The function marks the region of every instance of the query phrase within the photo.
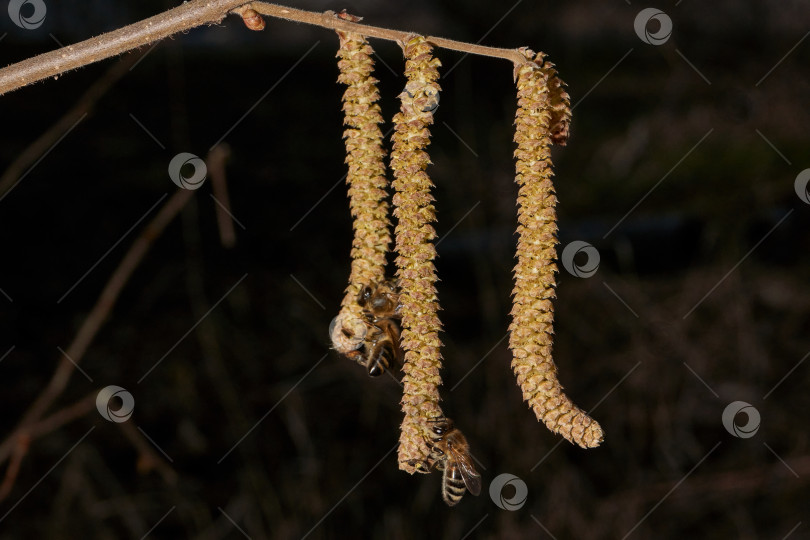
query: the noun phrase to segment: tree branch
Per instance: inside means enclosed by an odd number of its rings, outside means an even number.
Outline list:
[[[206,24],[218,23],[233,9],[246,3],[244,0],[192,0],[177,7],[141,21],[78,43],[61,48],[17,63],[0,70],[0,95],[49,77],[53,76],[108,58],[151,43],[180,32]]]
[[[412,32],[399,31],[361,24],[340,18],[331,12],[317,13],[261,2],[246,2],[242,0],[192,0],[165,12],[114,31],[13,64],[0,70],[0,95],[4,94],[44,79],[114,56],[204,24],[215,24],[221,22],[227,14],[240,7],[251,8],[264,15],[318,26],[330,29],[358,33],[365,36],[401,42],[405,42]],[[527,59],[515,49],[495,48],[451,40],[428,35],[426,39],[438,47],[474,54],[506,59],[518,64],[525,63]]]
[[[253,2],[247,6],[261,14],[277,18],[319,26],[330,29],[358,33],[364,36],[405,43],[414,32],[408,32],[377,27],[358,23],[337,17],[331,12],[322,13],[310,12],[263,2]],[[526,62],[526,58],[515,49],[507,49],[484,46],[457,41],[434,36],[426,36],[426,40],[438,47],[472,54],[506,59],[521,64]]]

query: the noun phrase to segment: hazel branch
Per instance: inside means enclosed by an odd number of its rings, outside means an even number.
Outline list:
[[[261,14],[291,21],[314,25],[331,29],[357,33],[369,37],[404,43],[412,36],[413,32],[390,29],[363,24],[336,17],[334,13],[328,11],[324,13],[311,12],[263,2],[252,2],[249,7]],[[433,36],[425,36],[425,40],[437,47],[472,54],[506,59],[514,63],[525,63],[525,57],[516,49],[499,48],[479,45]]]
[[[4,94],[44,79],[121,54],[202,25],[218,24],[231,12],[241,15],[254,11],[267,16],[314,25],[333,30],[358,33],[365,36],[405,43],[411,33],[362,24],[339,18],[332,12],[316,13],[263,2],[246,2],[242,0],[190,0],[175,8],[116,30],[102,34],[93,38],[30,58],[0,69],[0,95]],[[495,48],[431,36],[425,39],[438,47],[479,55],[506,59],[515,63],[525,63],[525,57],[516,49]],[[261,25],[251,16],[244,20],[250,29],[260,29]]]
[[[33,83],[128,51],[160,40],[172,35],[206,24],[219,23],[231,10],[245,4],[245,0],[193,0],[162,13],[116,30],[102,34],[93,38],[24,60],[0,70],[0,95]]]

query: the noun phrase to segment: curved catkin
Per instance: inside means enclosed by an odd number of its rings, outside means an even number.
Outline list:
[[[516,181],[519,185],[518,206],[518,242],[513,305],[510,329],[510,348],[513,352],[512,366],[525,400],[548,429],[585,448],[598,446],[603,439],[603,432],[599,424],[571,402],[557,379],[557,369],[552,359],[553,311],[552,301],[555,297],[556,247],[556,198],[552,180],[550,149],[552,138],[550,127],[554,114],[549,87],[549,73],[543,66],[544,55],[524,49],[527,63],[516,67],[518,102],[515,137]]]
[[[338,32],[340,42],[338,66],[340,70],[338,82],[347,85],[343,98],[344,123],[347,127],[344,132],[348,169],[347,180],[354,234],[351,253],[352,261],[349,282],[332,335],[334,347],[341,353],[346,353],[360,346],[365,328],[362,319],[362,310],[357,301],[360,291],[366,286],[383,281],[386,256],[391,241],[388,203],[386,202],[388,182],[385,176],[384,152],[379,124],[383,122],[378,101],[377,81],[372,75],[374,63],[371,57],[373,50],[362,35],[348,32]]]
[[[440,88],[437,83],[439,60],[432,57],[432,46],[422,37],[413,37],[404,45],[406,88],[400,95],[402,109],[394,116],[395,132],[392,138],[391,168],[394,174],[394,214],[398,220],[395,232],[402,321],[402,347],[405,352],[402,407],[404,415],[401,431],[398,457],[399,468],[409,473],[426,472],[429,453],[427,432],[430,420],[444,417],[439,405],[439,393],[441,360],[439,332],[441,327],[437,312],[439,308],[435,285],[437,279],[433,262],[436,253],[433,243],[435,232],[430,223],[436,220],[430,191],[433,185],[425,170],[430,161],[426,150],[430,135],[428,128],[433,122],[433,113]]]

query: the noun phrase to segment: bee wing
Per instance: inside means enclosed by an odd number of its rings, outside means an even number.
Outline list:
[[[464,454],[456,454],[455,457],[461,475],[467,489],[472,495],[477,496],[480,494],[481,488],[481,477],[472,464],[468,455]]]

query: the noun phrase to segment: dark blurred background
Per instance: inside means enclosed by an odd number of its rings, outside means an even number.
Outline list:
[[[57,412],[108,385],[120,385],[135,397],[135,414],[124,424],[109,422],[92,411],[32,441],[0,509],[1,538],[342,538],[810,538],[810,444],[807,427],[810,374],[810,206],[796,193],[795,179],[807,166],[810,10],[804,2],[655,2],[672,24],[672,34],[659,45],[644,43],[633,24],[644,4],[624,1],[442,2],[296,2],[296,7],[317,11],[347,9],[372,24],[502,47],[528,46],[548,53],[568,86],[575,109],[569,146],[554,150],[561,247],[580,239],[599,249],[600,267],[591,278],[579,278],[559,268],[555,356],[567,393],[602,423],[607,436],[600,448],[584,451],[549,433],[520,400],[506,343],[516,226],[512,126],[516,103],[510,63],[441,50],[443,91],[430,149],[437,210],[439,293],[445,330],[443,408],[465,432],[483,477],[483,492],[449,509],[441,500],[439,474],[409,476],[396,469],[400,388],[393,378],[370,379],[362,368],[330,352],[326,328],[337,311],[348,276],[351,223],[347,205],[336,35],[328,30],[270,19],[264,32],[251,32],[234,16],[134,52],[139,59],[0,201],[0,402],[3,439],[44,387],[120,259],[174,186],[166,173],[171,158],[182,151],[204,157],[220,139],[232,149],[226,166],[237,240],[230,250],[220,244],[210,183],[202,186],[138,267],[80,365],[50,413]],[[156,14],[180,2],[44,2],[48,13],[41,27],[25,31],[0,12],[0,63],[6,65]],[[0,170],[4,170],[119,60],[108,60],[0,97]],[[398,45],[374,40],[384,115],[391,118],[404,82]],[[516,475],[529,489],[525,505],[510,511],[488,487],[502,473]],[[722,423],[724,413],[739,427],[760,416],[758,432],[735,437]],[[749,404],[751,416],[726,408],[736,400]],[[660,16],[643,28],[656,37],[663,27]]]

